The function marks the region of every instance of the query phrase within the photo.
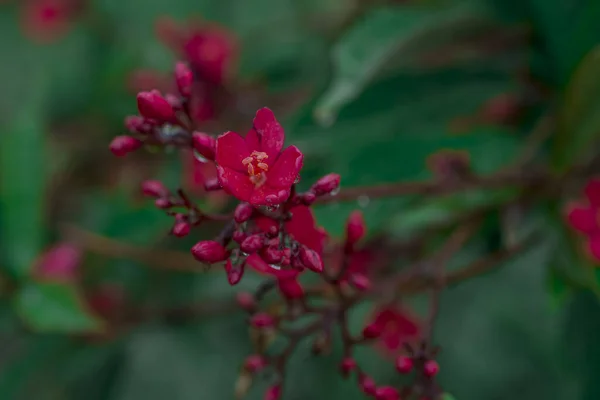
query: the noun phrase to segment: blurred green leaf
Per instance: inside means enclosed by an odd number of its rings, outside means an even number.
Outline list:
[[[587,157],[596,146],[600,138],[600,73],[600,45],[588,53],[572,77],[566,89],[559,124],[559,130],[555,138],[554,146],[553,163],[556,169],[562,171],[583,158]]]
[[[456,400],[456,398],[450,394],[448,393],[444,393],[441,400]]]
[[[17,312],[26,324],[36,331],[41,332],[71,333],[96,332],[103,328],[101,321],[88,310],[76,287],[68,284],[49,282],[31,282],[22,287],[15,296],[14,303]]]
[[[317,120],[324,125],[332,123],[343,106],[357,97],[364,88],[387,64],[392,56],[400,54],[411,46],[422,45],[421,41],[425,38],[432,36],[438,39],[446,29],[451,30],[473,20],[479,13],[472,8],[462,5],[458,8],[432,8],[408,6],[376,9],[370,12],[346,33],[335,47],[332,54],[333,72],[332,82],[315,107],[314,113]]]

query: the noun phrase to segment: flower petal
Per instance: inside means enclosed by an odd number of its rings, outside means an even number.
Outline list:
[[[219,183],[226,191],[242,201],[249,201],[254,189],[254,186],[247,175],[226,167],[218,166],[217,169]]]
[[[261,146],[261,150],[267,153],[271,159],[275,159],[283,147],[285,137],[284,130],[276,119],[273,113],[270,109],[266,107],[258,110],[254,119],[253,124],[254,129],[256,130],[260,138]]]
[[[239,172],[243,172],[247,174],[247,167],[242,164],[242,160],[250,155],[251,152],[246,145],[245,141],[241,136],[234,132],[229,131],[220,136],[217,140],[216,149],[216,158],[215,160],[218,165],[232,169]]]
[[[273,268],[269,266],[269,264],[264,261],[257,253],[247,256],[245,263],[251,267],[256,271],[260,273],[268,274],[272,274]]]
[[[600,206],[600,178],[594,178],[589,180],[585,187],[585,193],[591,205],[596,206]]]
[[[286,201],[290,194],[289,188],[287,189],[276,188],[268,185],[267,183],[263,185],[255,188],[248,202],[254,206],[264,206],[275,205],[280,204]]]
[[[255,129],[251,129],[247,134],[245,138],[246,145],[248,149],[250,152],[255,151],[260,151],[261,145],[259,136]],[[265,161],[269,164],[271,160],[268,157]]]
[[[286,188],[290,188],[296,179],[303,164],[303,155],[296,146],[290,146],[282,152],[277,160],[270,170],[268,171],[267,176],[268,185],[275,187]]]
[[[584,233],[589,234],[600,230],[598,220],[598,215],[597,210],[591,207],[578,204],[568,206],[567,217],[568,223],[572,228]]]
[[[325,237],[321,231],[315,227],[316,223],[312,210],[309,207],[302,205],[291,207],[290,211],[292,217],[285,225],[286,230],[295,240],[322,255]]]

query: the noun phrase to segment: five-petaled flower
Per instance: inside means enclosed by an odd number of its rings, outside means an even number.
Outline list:
[[[371,320],[370,324],[378,327],[379,331],[378,344],[382,349],[385,354],[394,354],[401,350],[404,343],[412,343],[420,338],[421,328],[417,319],[406,310],[395,305],[390,305],[377,310]]]
[[[571,227],[582,233],[586,236],[588,249],[595,260],[600,261],[600,178],[596,178],[590,180],[586,185],[584,190],[585,196],[587,201],[575,203],[568,206],[567,217],[568,222]]]
[[[217,141],[216,158],[219,182],[225,190],[240,200],[248,202],[255,206],[271,206],[280,204],[286,201],[290,195],[291,188],[297,178],[303,162],[303,155],[297,147],[291,145],[282,151],[285,137],[283,129],[270,109],[264,108],[257,111],[253,126],[244,139],[235,132],[227,132],[219,137]]]

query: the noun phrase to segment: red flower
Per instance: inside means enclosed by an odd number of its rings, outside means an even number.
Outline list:
[[[219,209],[226,204],[228,196],[222,191],[205,192],[204,187],[204,183],[217,177],[217,173],[215,165],[210,162],[202,162],[195,157],[191,151],[182,151],[183,164],[183,180],[182,184],[185,189],[191,193],[202,194],[203,198],[215,209]]]
[[[414,316],[410,315],[406,310],[394,305],[390,305],[376,311],[370,322],[370,325],[378,326],[381,332],[378,338],[378,344],[382,347],[386,354],[399,352],[405,342],[412,342],[419,338],[421,332],[420,325]]]
[[[574,229],[582,233],[586,236],[588,250],[596,261],[600,261],[600,179],[596,178],[589,181],[584,190],[587,202],[572,204],[568,206],[567,217],[568,224]]]
[[[216,161],[218,165],[218,178],[224,189],[242,201],[246,201],[255,206],[276,205],[285,202],[289,197],[291,187],[297,178],[303,162],[303,155],[297,147],[291,145],[282,151],[285,137],[284,132],[271,110],[267,108],[261,108],[256,114],[253,127],[244,139],[236,133],[228,132],[220,136],[217,141]]]

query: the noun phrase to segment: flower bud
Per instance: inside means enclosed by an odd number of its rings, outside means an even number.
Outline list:
[[[436,376],[439,371],[439,367],[438,363],[434,360],[428,360],[424,365],[423,372],[425,376],[430,377],[430,378]]]
[[[364,393],[368,395],[374,395],[376,391],[376,384],[374,380],[370,377],[362,373],[359,377],[358,381],[360,390]]]
[[[304,193],[301,197],[301,203],[308,206],[312,205],[316,200],[316,196],[315,193],[309,191],[309,192]]]
[[[201,241],[192,247],[191,251],[193,255],[198,261],[211,264],[226,260],[228,256],[227,250],[219,243],[215,241]]]
[[[152,124],[142,117],[137,115],[133,115],[125,117],[125,126],[127,130],[133,133],[146,134],[151,133],[152,129]]]
[[[182,108],[182,103],[180,99],[175,95],[169,93],[165,95],[165,99],[174,110],[181,110]]]
[[[82,257],[82,252],[77,246],[66,242],[58,244],[51,248],[41,255],[35,266],[35,273],[43,279],[62,281],[72,281],[76,278]]]
[[[397,389],[391,386],[384,386],[376,389],[375,394],[375,399],[378,400],[399,400],[400,398],[399,393]]]
[[[165,122],[174,120],[175,114],[173,107],[168,102],[156,89],[151,91],[138,93],[137,98],[137,104],[139,112],[143,117],[156,120],[160,122]]]
[[[372,322],[372,323],[367,324],[363,329],[362,333],[364,338],[367,339],[373,339],[377,338],[381,335],[383,330],[383,326],[380,324],[376,322]]]
[[[355,360],[354,359],[350,357],[345,357],[340,364],[340,371],[343,377],[347,378],[351,372],[355,369],[357,365]]]
[[[178,222],[173,226],[172,230],[172,234],[177,237],[184,237],[188,235],[190,231],[191,228],[189,223],[182,221],[183,222]]]
[[[215,138],[205,133],[199,132],[194,132],[192,135],[193,145],[194,149],[200,154],[204,157],[209,160],[215,160],[216,142]]]
[[[117,157],[122,157],[129,153],[134,151],[142,146],[143,142],[137,139],[130,136],[125,135],[121,135],[114,138],[111,142],[109,146],[110,151]]]
[[[368,291],[371,287],[371,283],[370,279],[366,276],[362,274],[353,274],[351,278],[352,284],[357,290],[362,291]]]
[[[285,259],[289,259],[290,265],[296,270],[300,271],[304,270],[305,266],[302,260],[299,255],[297,257],[296,255],[292,257],[286,256],[284,256]]]
[[[237,230],[233,232],[232,238],[236,243],[240,244],[246,239],[247,235],[244,231],[238,230]]]
[[[242,251],[248,254],[256,253],[258,251],[264,246],[264,237],[260,234],[249,235],[241,244],[240,247]]]
[[[167,196],[169,193],[168,189],[163,185],[163,183],[157,180],[147,180],[142,183],[141,187],[143,194],[149,197],[159,198]]]
[[[238,264],[233,264],[229,258],[225,265],[225,269],[227,276],[228,281],[231,286],[235,285],[241,281],[245,268],[245,264],[246,263],[242,262]]]
[[[339,174],[331,173],[326,175],[318,180],[311,188],[311,192],[313,192],[316,196],[320,196],[332,193],[339,188],[341,178]]]
[[[352,246],[358,242],[366,233],[366,227],[362,212],[357,210],[351,213],[347,221],[346,228],[346,243],[348,246]]]
[[[237,223],[240,224],[249,220],[251,217],[254,211],[254,209],[250,204],[242,202],[236,208],[234,212],[234,218]]]
[[[186,64],[182,62],[178,62],[175,66],[174,74],[177,87],[180,93],[184,97],[189,97],[191,94],[193,82],[193,74],[190,68]]]
[[[266,365],[266,360],[261,355],[255,354],[247,357],[244,363],[244,369],[250,373],[255,373],[259,371],[265,367]]]
[[[212,191],[221,190],[222,188],[218,178],[214,178],[212,179],[207,179],[204,183],[204,189],[209,192]]]
[[[305,267],[309,269],[314,272],[321,273],[323,270],[323,263],[319,254],[315,251],[303,245],[300,249],[300,258]]]
[[[252,316],[250,320],[250,323],[253,327],[258,328],[267,328],[272,327],[275,323],[275,322],[274,318],[270,315],[266,313],[262,312],[261,312]]]
[[[172,202],[169,199],[165,198],[159,198],[155,200],[155,206],[160,209],[167,209],[173,206]]]
[[[269,387],[265,393],[265,395],[264,400],[279,400],[281,397],[281,386],[279,385],[275,385],[270,387]]]
[[[398,372],[402,374],[408,374],[412,370],[414,363],[412,358],[411,357],[403,356],[399,356],[396,360],[395,365]]]
[[[256,307],[256,302],[254,297],[251,293],[247,292],[239,292],[236,297],[237,302],[240,307],[246,311],[253,311]]]
[[[276,264],[280,263],[283,256],[283,254],[281,250],[279,250],[277,246],[273,246],[271,245],[262,249],[261,253],[261,258],[266,262],[270,264]]]

